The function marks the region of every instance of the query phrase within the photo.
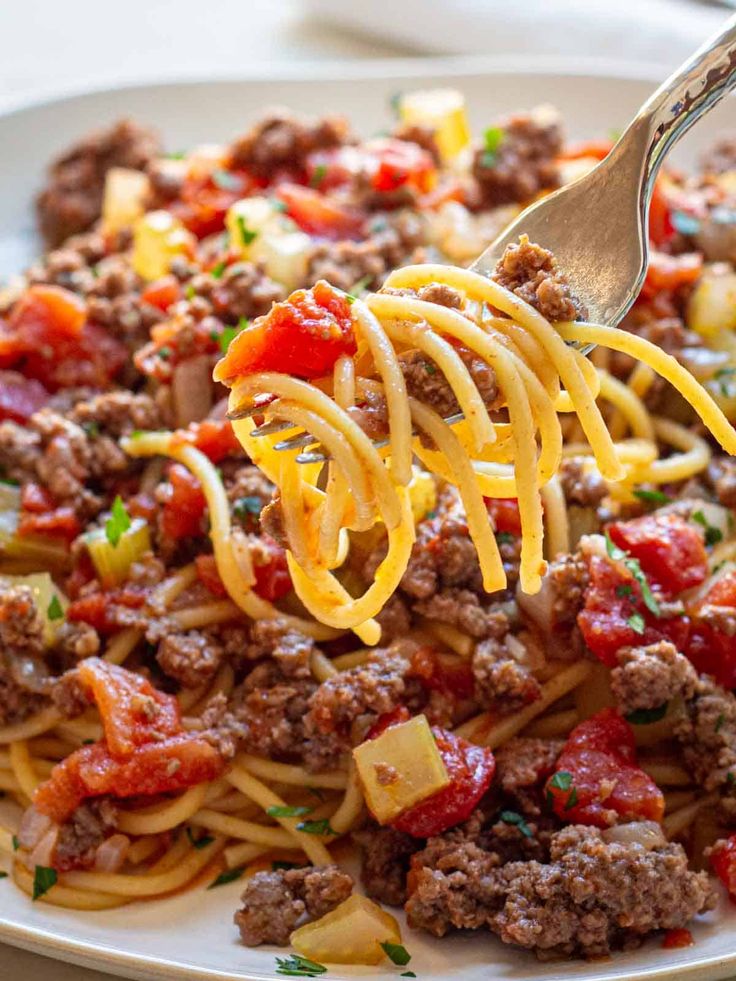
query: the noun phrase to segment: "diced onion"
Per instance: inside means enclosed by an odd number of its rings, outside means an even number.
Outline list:
[[[58,825],[53,825],[43,836],[32,851],[28,859],[28,863],[30,867],[42,866],[43,867],[49,867],[53,865],[53,857],[59,835],[60,829]]]
[[[184,428],[192,422],[197,422],[207,417],[212,407],[213,399],[213,390],[210,359],[204,354],[183,360],[175,367],[172,382],[173,404],[177,427]]]
[[[18,832],[18,842],[24,848],[30,850],[35,847],[52,826],[53,823],[50,818],[39,811],[33,806],[29,806],[23,814]]]
[[[110,872],[117,872],[122,866],[125,861],[131,843],[129,838],[122,834],[114,834],[100,844],[96,850],[94,866],[97,871]]]
[[[601,837],[608,843],[631,844],[638,844],[648,851],[663,847],[668,843],[659,824],[653,821],[639,821],[612,826],[604,830]]]

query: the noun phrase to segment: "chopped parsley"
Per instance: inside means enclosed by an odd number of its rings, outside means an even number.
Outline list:
[[[648,610],[658,617],[660,616],[660,610],[656,599],[653,594],[646,576],[641,567],[638,559],[632,557],[625,551],[615,546],[607,529],[605,533],[606,548],[608,556],[615,561],[623,561],[624,565],[632,575],[640,587],[643,601]]]
[[[240,878],[244,870],[244,866],[238,866],[231,869],[228,869],[224,871],[214,880],[207,887],[208,890],[233,882]]]
[[[191,828],[187,827],[186,832],[188,839],[193,847],[198,850],[202,850],[215,841],[214,837],[207,835],[202,836],[201,838],[195,839]]]
[[[181,150],[179,151],[175,151],[168,153],[165,155],[167,159],[178,160],[183,160],[186,156],[188,151]]]
[[[395,944],[387,941],[380,944],[381,947],[392,962],[399,966],[405,966],[410,962],[411,956],[403,945],[399,944]]]
[[[242,185],[240,179],[235,175],[225,170],[217,169],[212,172],[211,178],[214,184],[219,188],[223,190],[228,190],[237,191],[241,190]]]
[[[720,713],[716,722],[715,727],[715,732],[719,732],[725,722],[725,717],[724,713]]]
[[[326,973],[327,969],[325,966],[315,962],[296,954],[293,954],[284,958],[276,957],[276,973],[287,976],[308,977],[314,977]]]
[[[53,621],[56,620],[63,619],[64,615],[64,611],[57,594],[54,594],[47,608],[47,615],[48,619]]]
[[[481,157],[481,164],[485,167],[494,167],[496,163],[498,150],[504,139],[504,131],[501,127],[495,126],[485,130],[484,135],[484,151]]]
[[[185,289],[185,298],[188,300],[192,300],[196,296],[196,292],[195,287],[190,282]]]
[[[670,503],[672,499],[670,496],[659,490],[651,490],[639,488],[633,491],[635,497],[641,501],[646,503],[659,504],[663,504]]]
[[[704,528],[705,542],[706,546],[711,546],[721,541],[723,537],[721,530],[715,526],[710,525],[703,511],[699,510],[691,514],[691,519]]]
[[[108,541],[113,547],[117,547],[123,534],[129,530],[131,526],[131,519],[120,496],[116,495],[112,505],[110,518],[108,518],[105,524],[105,534]]]
[[[307,789],[309,793],[321,801],[325,801],[325,796],[322,790],[318,788],[313,787],[309,787],[305,789]]]
[[[248,228],[244,215],[237,215],[236,221],[240,237],[243,245],[249,245],[257,238],[258,232]]]
[[[402,972],[400,976],[403,977],[411,978],[415,978],[418,976],[412,971],[405,971],[407,972]]]
[[[523,816],[513,811],[505,810],[500,813],[500,820],[507,824],[516,826],[523,836],[530,838],[534,836]]]
[[[20,846],[19,840],[17,836],[16,834],[12,835],[12,846],[14,851],[15,851],[19,850]]]
[[[222,353],[226,354],[230,344],[239,331],[238,327],[225,326],[219,336],[219,345]]]
[[[262,503],[261,498],[254,496],[244,496],[237,499],[233,507],[233,512],[235,516],[242,518],[249,515],[256,516],[260,515],[262,508]]]
[[[565,803],[564,810],[567,811],[571,809],[577,803],[578,799],[577,789],[573,787],[569,795],[567,802]]]
[[[394,116],[399,117],[400,114],[401,102],[403,98],[403,92],[399,91],[390,96],[389,101],[389,106]]]
[[[643,635],[646,628],[644,618],[640,612],[633,612],[627,619],[627,623],[636,634]]]
[[[669,702],[665,702],[659,706],[649,709],[638,709],[627,714],[625,717],[628,722],[635,725],[642,725],[651,724],[660,721],[666,714]]]
[[[240,317],[238,324],[238,331],[242,331],[250,326],[250,320],[245,317]]]
[[[271,864],[272,871],[285,870],[289,870],[302,867],[297,863],[286,861],[274,860]]]
[[[277,805],[267,808],[266,813],[272,817],[279,818],[301,817],[311,812],[312,808],[304,806],[299,806]]]
[[[567,771],[558,771],[550,778],[550,786],[562,790],[569,790],[572,784],[572,774]]]
[[[210,274],[214,279],[219,280],[223,275],[227,267],[227,264],[225,260],[221,260],[211,269]]]
[[[319,164],[315,166],[310,179],[310,186],[313,188],[318,188],[326,176],[327,170],[327,166],[324,164]]]
[[[0,871],[0,879],[4,879],[8,877],[8,873],[3,871]]]
[[[167,346],[163,346],[157,351],[158,355],[161,359],[165,361],[169,359],[171,355],[171,350]]]
[[[633,593],[633,587],[629,584],[619,584],[616,588],[615,593],[620,598],[630,597]]]
[[[32,899],[37,900],[52,888],[57,883],[57,873],[55,869],[37,865],[34,871],[34,875]]]
[[[512,533],[505,531],[501,531],[496,533],[495,537],[498,544],[509,544],[513,543],[514,539],[514,535]]]
[[[736,781],[736,775],[732,772],[734,771],[729,771],[727,775],[727,782],[729,785],[733,785]]]
[[[424,365],[425,371],[430,375],[435,375],[437,370],[435,365],[431,362],[425,362]]]
[[[91,420],[82,424],[82,428],[87,435],[91,438],[94,438],[98,436],[100,432],[100,428],[98,422],[95,420]]]
[[[317,820],[310,820],[299,822],[296,826],[297,830],[310,834],[319,835],[337,835],[338,833],[331,826],[328,818]]]

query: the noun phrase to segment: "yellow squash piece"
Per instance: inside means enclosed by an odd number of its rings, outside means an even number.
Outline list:
[[[116,546],[109,541],[104,528],[94,529],[85,536],[85,543],[100,580],[105,587],[117,586],[127,578],[131,564],[136,561],[151,548],[149,526],[143,518],[134,518],[131,522],[130,527],[122,533]]]
[[[470,144],[471,135],[465,105],[465,99],[460,91],[452,89],[436,89],[434,90],[421,90],[401,95],[399,103],[399,114],[402,121],[408,124],[417,124],[429,126],[435,131],[435,139],[443,160],[448,163]]]
[[[353,755],[369,809],[381,824],[388,823],[402,812],[447,786],[450,780],[426,718],[421,714],[404,723],[391,727],[374,739],[365,741],[353,750]]]
[[[56,586],[49,572],[41,572],[24,575],[6,575],[0,576],[0,590],[14,586],[25,586],[30,587],[37,610],[43,622],[43,637],[45,645],[49,648],[55,642],[58,626],[63,622],[64,612],[68,604],[66,597]]]
[[[162,277],[169,272],[171,261],[175,256],[193,249],[195,242],[194,238],[175,217],[165,210],[149,212],[137,219],[133,227],[133,248],[131,262],[134,269],[144,280],[153,281]]]
[[[415,523],[419,522],[429,513],[435,509],[437,502],[437,491],[435,477],[427,471],[414,467],[411,480],[408,486],[409,497]]]
[[[366,897],[354,894],[329,913],[317,920],[301,927],[291,934],[290,943],[300,956],[321,963],[376,965],[386,956],[381,943],[401,944],[401,936],[399,926],[395,918]]]
[[[255,196],[240,200],[230,207],[226,217],[226,226],[230,235],[231,245],[240,252],[245,259],[261,262],[267,274],[290,290],[303,285],[307,276],[307,265],[312,246],[311,238],[300,230],[291,219],[284,214],[277,201],[263,196]]]
[[[719,348],[723,346],[720,341],[728,340],[724,335],[736,330],[736,274],[725,267],[714,266],[706,270],[691,295],[687,310],[687,325],[705,338],[711,340],[713,346]],[[734,345],[726,343],[724,348],[728,349]]]
[[[114,233],[131,226],[145,212],[145,203],[150,187],[148,176],[138,171],[126,168],[114,167],[106,173],[102,209],[102,230],[106,233]]]

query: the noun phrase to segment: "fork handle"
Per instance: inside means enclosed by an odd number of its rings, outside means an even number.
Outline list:
[[[622,145],[628,140],[639,147],[643,161],[644,197],[643,202],[646,216],[655,178],[664,158],[675,142],[703,115],[719,102],[736,84],[736,16],[733,16],[657,89],[644,105],[630,125],[621,141]]]

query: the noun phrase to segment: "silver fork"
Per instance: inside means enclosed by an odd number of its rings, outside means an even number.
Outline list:
[[[733,16],[655,91],[635,116],[606,158],[588,173],[524,210],[474,262],[471,269],[485,275],[491,275],[507,246],[524,234],[536,243],[552,251],[567,277],[573,294],[587,307],[589,321],[616,326],[636,299],[644,280],[648,261],[647,222],[655,178],[668,151],[678,139],[736,85],[736,20]],[[275,450],[293,450],[317,442],[305,432],[275,444]],[[275,421],[253,431],[253,435],[266,435],[294,427]],[[327,458],[320,451],[298,455],[298,462],[318,462]],[[445,421],[456,422],[463,417],[456,414]]]

